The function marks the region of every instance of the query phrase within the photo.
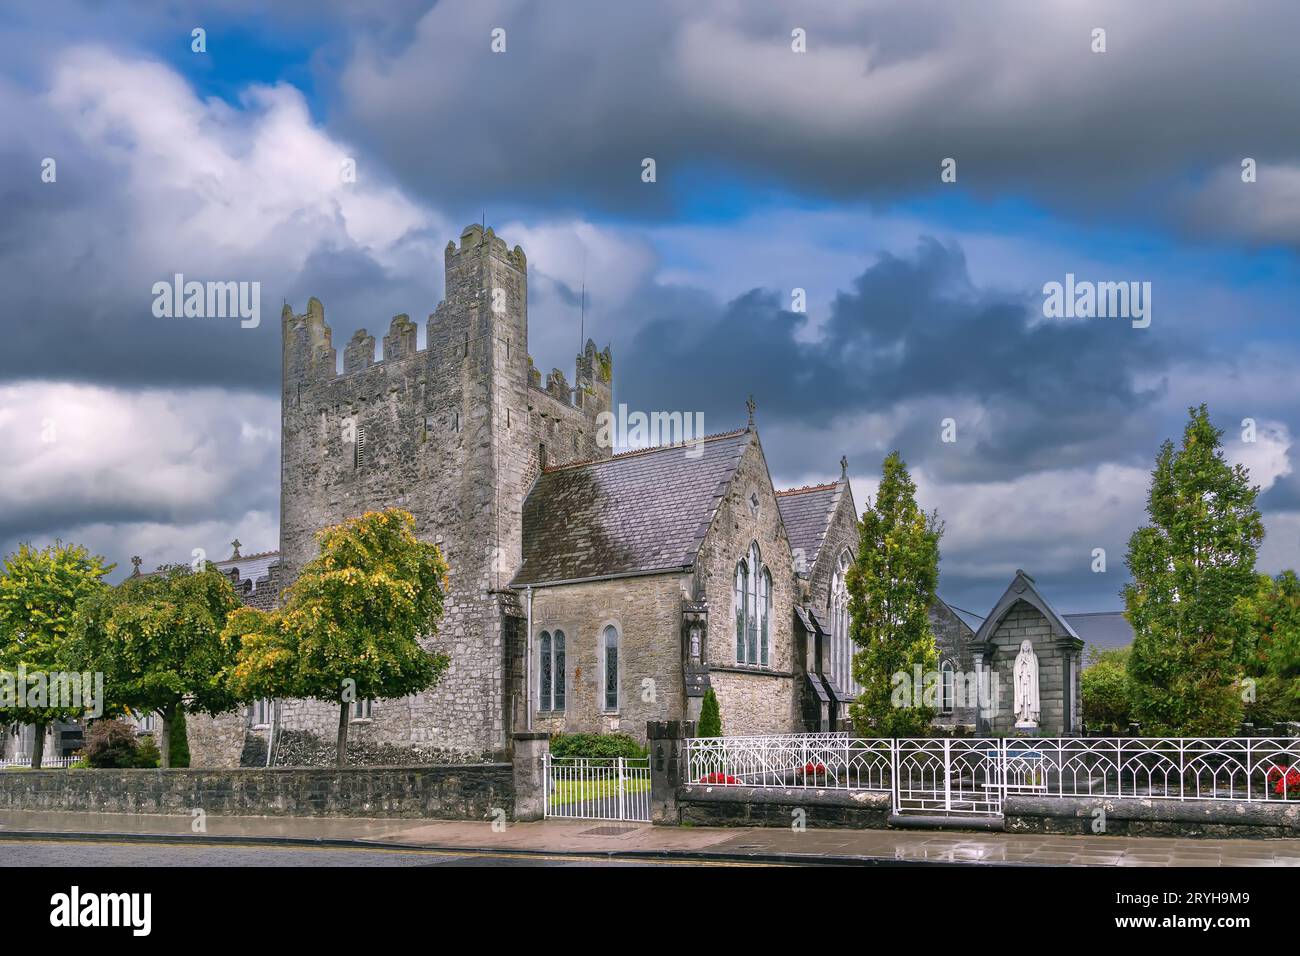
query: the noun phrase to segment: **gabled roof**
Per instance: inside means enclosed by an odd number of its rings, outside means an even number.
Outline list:
[[[1024,601],[1039,610],[1048,621],[1054,636],[1068,638],[1082,645],[1082,640],[1067,621],[1038,590],[1033,579],[1025,571],[1018,569],[1011,584],[980,627],[975,638],[977,642],[988,642],[1010,609],[1020,601]]]
[[[801,550],[804,557],[803,566],[807,573],[811,573],[847,483],[843,480],[822,485],[804,487],[776,492],[778,506],[792,552],[798,555]]]
[[[747,429],[704,438],[698,447],[692,443],[635,450],[606,459],[544,469],[531,490],[523,506],[523,562],[511,585],[517,587],[684,570],[691,566],[753,434]]]
[[[1130,646],[1134,639],[1134,630],[1122,611],[1109,611],[1068,614],[1064,615],[1066,620],[1085,643],[1102,651],[1121,649]]]

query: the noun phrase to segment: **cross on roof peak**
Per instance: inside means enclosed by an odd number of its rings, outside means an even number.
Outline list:
[[[241,543],[237,538],[231,542],[231,544],[234,550],[232,555],[232,559],[237,559],[241,557],[240,551]]]

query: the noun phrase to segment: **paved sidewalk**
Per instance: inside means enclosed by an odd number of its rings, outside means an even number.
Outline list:
[[[1065,836],[924,830],[856,830],[748,828],[674,828],[595,821],[553,821],[511,824],[498,833],[488,823],[427,821],[403,819],[238,817],[206,815],[206,833],[194,833],[190,816],[0,811],[0,836],[90,836],[222,842],[319,843],[470,850],[506,850],[526,852],[810,863],[979,863],[997,865],[1176,866],[1300,866],[1300,839],[1214,840],[1143,837]]]

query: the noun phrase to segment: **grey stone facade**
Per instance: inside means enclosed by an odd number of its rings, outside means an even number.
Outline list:
[[[1084,643],[1037,589],[1032,578],[1018,570],[1016,577],[975,636],[971,650],[981,658],[981,665],[997,676],[998,693],[993,716],[981,716],[979,727],[982,733],[1003,734],[1017,733],[1014,709],[1014,665],[1022,641],[1029,640],[1038,659],[1039,689],[1041,711],[1037,734],[1044,736],[1066,736],[1076,734],[1081,730],[1081,655]]]
[[[929,610],[930,625],[936,641],[942,675],[945,665],[951,666],[953,673],[952,707],[941,704],[940,711],[935,721],[936,726],[952,729],[961,727],[973,732],[978,725],[978,688],[974,687],[974,700],[966,687],[958,683],[977,673],[975,662],[976,654],[973,646],[974,630],[945,602],[938,598]]]
[[[706,641],[709,677],[719,702],[724,734],[735,735],[790,732],[803,726],[796,709],[793,640],[796,587],[793,558],[761,445],[754,431],[700,549],[694,574],[696,595],[706,600],[710,609]],[[733,593],[737,563],[753,544],[757,543],[762,560],[772,577],[771,649],[768,667],[737,663],[736,634]]]
[[[576,388],[572,393],[557,370],[543,387],[528,355],[526,257],[475,224],[445,250],[446,295],[428,322],[426,348],[417,349],[417,327],[406,315],[395,316],[383,341],[383,359],[376,360],[374,336],[359,330],[345,349],[342,375],[321,303],[313,298],[302,315],[285,308],[282,413],[281,582],[286,586],[318,549],[313,535],[322,527],[370,510],[399,506],[415,515],[418,534],[439,544],[450,565],[449,590],[443,622],[426,647],[449,654],[450,667],[437,688],[399,700],[374,702],[369,719],[354,725],[354,732],[378,741],[482,750],[504,750],[521,688],[519,601],[507,585],[520,564],[521,503],[542,462],[600,456],[594,419],[611,405],[610,356],[590,343],[578,360]],[[316,701],[284,701],[281,725],[332,735],[338,717],[333,706]]]
[[[534,656],[540,655],[540,634],[565,635],[565,708],[535,709],[533,730],[553,732],[623,732],[643,739],[648,720],[681,718],[684,705],[680,632],[683,592],[689,581],[682,575],[664,574],[588,582],[536,589],[533,608]],[[601,640],[607,626],[616,627],[619,637],[618,707],[606,708]],[[540,661],[534,661],[533,675],[540,674]]]

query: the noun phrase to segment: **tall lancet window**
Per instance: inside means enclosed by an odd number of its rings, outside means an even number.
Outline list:
[[[539,711],[563,711],[565,707],[565,636],[563,631],[555,630],[553,637],[548,631],[543,631],[540,636],[539,687]]]
[[[617,712],[620,704],[619,645],[619,633],[615,626],[609,625],[604,628],[602,640],[603,648],[603,704],[605,712]]]
[[[772,580],[769,570],[762,565],[760,552],[756,542],[751,545],[746,557],[738,563],[736,570],[734,596],[736,625],[736,662],[742,664],[768,666],[771,658],[771,622]]]

